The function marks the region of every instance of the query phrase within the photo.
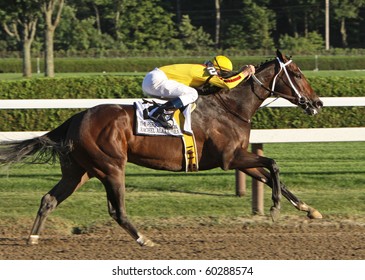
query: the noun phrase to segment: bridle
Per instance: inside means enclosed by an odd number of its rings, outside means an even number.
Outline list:
[[[297,104],[306,111],[310,107],[307,98],[301,95],[297,89],[294,85],[290,77],[286,67],[293,61],[289,59],[286,63],[282,62],[277,56],[276,58],[279,63],[280,69],[277,74],[274,76],[271,89],[267,87],[253,74],[251,76],[255,82],[259,84],[263,88],[270,93],[271,96],[281,97],[290,101]],[[276,81],[278,77],[283,70],[288,80],[290,85],[296,96],[294,96],[275,91]],[[243,122],[250,123],[252,120],[244,118],[235,112],[230,110],[229,106],[227,105],[223,99],[218,93],[214,95],[224,108],[228,112],[235,116]]]
[[[273,79],[272,85],[271,89],[267,87],[253,74],[252,75],[253,80],[257,83],[263,88],[271,94],[271,96],[275,96],[284,98],[290,101],[297,102],[297,104],[301,106],[301,107],[306,106],[307,102],[307,98],[306,98],[302,96],[294,85],[290,77],[286,67],[287,66],[293,61],[289,59],[286,63],[282,62],[277,56],[276,58],[279,63],[280,69]],[[276,91],[275,92],[276,80],[277,78],[282,71],[284,72],[288,80],[292,90],[293,90],[296,95],[297,96],[293,96],[289,95]]]

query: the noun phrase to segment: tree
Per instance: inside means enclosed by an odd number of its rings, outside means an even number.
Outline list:
[[[139,52],[165,52],[171,49],[175,51],[186,50],[213,50],[213,47],[233,50],[268,50],[272,51],[275,42],[307,52],[310,48],[300,47],[295,40],[313,45],[314,50],[321,45],[318,35],[324,35],[324,0],[206,0],[202,1],[190,0],[152,0],[148,1],[138,0],[75,0],[71,1],[59,0],[15,0],[9,1],[1,0],[0,5],[0,49],[6,51],[22,51],[23,61],[23,76],[31,76],[30,57],[31,51],[43,49],[46,61],[45,66],[46,76],[54,76],[53,51],[88,51],[93,48],[93,55],[103,54],[105,50],[116,49],[120,51],[135,50]],[[336,47],[363,48],[364,37],[365,0],[331,0],[330,28],[331,32],[331,44]]]
[[[313,30],[319,18],[323,18],[320,16],[322,12],[321,6],[324,2],[324,0],[277,0],[275,1],[271,1],[271,8],[275,11],[277,20],[277,31],[282,34],[277,34],[278,37],[285,34],[296,37],[299,36],[307,36],[308,33]]]
[[[110,16],[108,13],[110,8],[111,9],[120,4],[118,3],[124,0],[73,0],[72,3],[70,2],[67,3],[68,6],[72,6],[75,10],[79,12],[80,15],[79,20],[82,20],[86,18],[94,17],[95,27],[98,33],[101,34],[103,33],[103,24]]]
[[[260,5],[251,0],[244,0],[244,11],[245,15],[244,20],[245,21],[243,26],[246,31],[245,36],[246,40],[249,44],[251,49],[257,49],[259,48],[269,50],[273,50],[274,44],[272,37],[272,31],[275,27],[275,14],[266,5],[266,1],[259,1],[262,2]]]
[[[125,0],[121,13],[122,15],[119,22],[119,31],[122,41],[129,49],[136,50],[151,51],[162,50],[176,47],[177,40],[173,38],[177,35],[176,27],[172,19],[172,15],[162,8],[159,0],[141,1],[143,0]]]
[[[86,51],[93,48],[99,55],[106,49],[111,47],[114,42],[112,37],[105,33],[100,32],[98,26],[96,29],[95,26],[97,21],[94,15],[90,15],[86,18],[80,19],[76,18],[76,7],[72,7],[66,5],[63,10],[62,16],[62,20],[57,28],[57,35],[54,41],[54,47],[55,51],[59,50],[60,51],[64,50],[71,51]]]
[[[322,36],[316,32],[310,32],[305,36],[290,36],[286,34],[280,37],[279,42],[279,47],[286,52],[288,51],[297,53],[306,54],[312,54],[324,49],[324,40]]]
[[[221,0],[215,0],[216,19],[215,27],[216,25],[215,32],[215,47],[218,48],[220,44],[220,31],[221,17],[220,6]]]
[[[346,24],[346,19],[354,19],[358,17],[359,12],[360,8],[365,6],[365,1],[363,0],[332,0],[330,3],[333,7],[335,19],[340,22],[340,30],[342,46],[346,48],[348,45],[347,33]]]
[[[223,41],[221,45],[225,49],[249,49],[250,47],[249,43],[248,43],[243,35],[246,31],[243,25],[239,24],[232,24],[230,25],[229,25],[225,33],[226,34]]]
[[[191,23],[190,19],[188,15],[183,15],[182,18],[181,23],[179,27],[179,32],[182,44],[183,44],[183,48],[186,50],[190,50],[199,51],[204,50],[211,49],[214,44],[209,34],[204,32],[203,28],[201,27],[197,28],[191,24]]]
[[[45,24],[45,31],[44,29],[45,35],[44,43],[45,61],[45,76],[50,77],[54,77],[54,36],[55,30],[59,23],[61,18],[61,15],[65,0],[42,0],[41,11],[43,12]]]
[[[117,42],[120,38],[119,26],[121,14],[123,10],[123,8],[124,0],[114,0],[113,3],[113,15],[112,20],[113,18],[113,24],[114,37]]]
[[[31,62],[31,46],[33,42],[35,35],[37,27],[38,17],[39,16],[37,2],[33,1],[16,0],[8,3],[2,2],[0,4],[0,16],[3,27],[6,33],[10,36],[14,37],[17,41],[21,43],[22,47],[23,67],[23,77],[31,77],[32,73]]]
[[[315,25],[316,21],[320,15],[321,11],[320,6],[320,2],[323,2],[323,0],[299,0],[299,3],[296,14],[298,18],[303,18],[303,33],[305,37],[307,37],[311,31],[315,29]]]
[[[243,7],[240,19],[228,27],[226,42],[225,46],[228,47],[227,43],[232,44],[232,46],[240,48],[272,50],[274,45],[272,35],[272,31],[275,27],[275,13],[266,6],[268,1],[263,1],[243,0]]]

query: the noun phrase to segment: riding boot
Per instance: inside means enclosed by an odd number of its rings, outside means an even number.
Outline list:
[[[159,106],[153,110],[152,109],[149,113],[149,117],[153,120],[161,124],[164,128],[169,129],[173,128],[173,121],[172,116],[175,110],[184,107],[184,106],[180,98],[176,98],[174,99],[169,101]]]

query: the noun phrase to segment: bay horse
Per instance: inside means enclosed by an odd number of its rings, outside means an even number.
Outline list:
[[[62,174],[60,181],[42,198],[38,212],[28,239],[28,244],[36,244],[47,217],[52,211],[90,178],[97,177],[106,189],[109,215],[142,246],[154,246],[153,242],[140,233],[128,219],[125,206],[125,170],[127,162],[154,169],[176,171],[185,171],[185,164],[182,141],[178,137],[164,136],[141,136],[134,133],[135,114],[133,105],[122,105],[108,104],[97,106],[75,114],[58,127],[42,136],[22,141],[12,141],[1,143],[0,154],[0,164],[16,163],[31,158],[33,162],[44,163],[59,157]],[[195,110],[192,114],[192,125],[197,145],[199,170],[206,170],[219,167],[225,170],[237,169],[266,184],[272,189],[272,200],[271,215],[274,221],[278,218],[280,210],[281,194],[291,202],[298,210],[305,211],[310,218],[321,218],[321,214],[291,193],[279,179],[279,168],[273,159],[256,155],[248,151],[252,117],[266,98],[275,95],[286,99],[302,108],[309,116],[319,112],[323,105],[296,64],[278,50],[277,57],[258,66],[255,75],[231,90],[223,89],[210,95],[203,95],[198,98]]]

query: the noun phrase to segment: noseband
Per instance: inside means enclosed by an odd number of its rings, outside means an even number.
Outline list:
[[[298,105],[302,106],[306,106],[307,100],[306,98],[301,95],[294,85],[292,81],[286,68],[286,66],[290,64],[293,60],[290,60],[285,63],[281,61],[278,57],[275,58],[279,61],[280,69],[273,79],[272,87],[271,89],[267,87],[253,74],[252,77],[254,81],[267,91],[270,92],[271,96],[276,96],[284,98],[288,100],[297,101]],[[295,97],[290,95],[275,91],[276,81],[277,78],[283,70],[290,84],[291,88],[295,93],[296,95]]]

